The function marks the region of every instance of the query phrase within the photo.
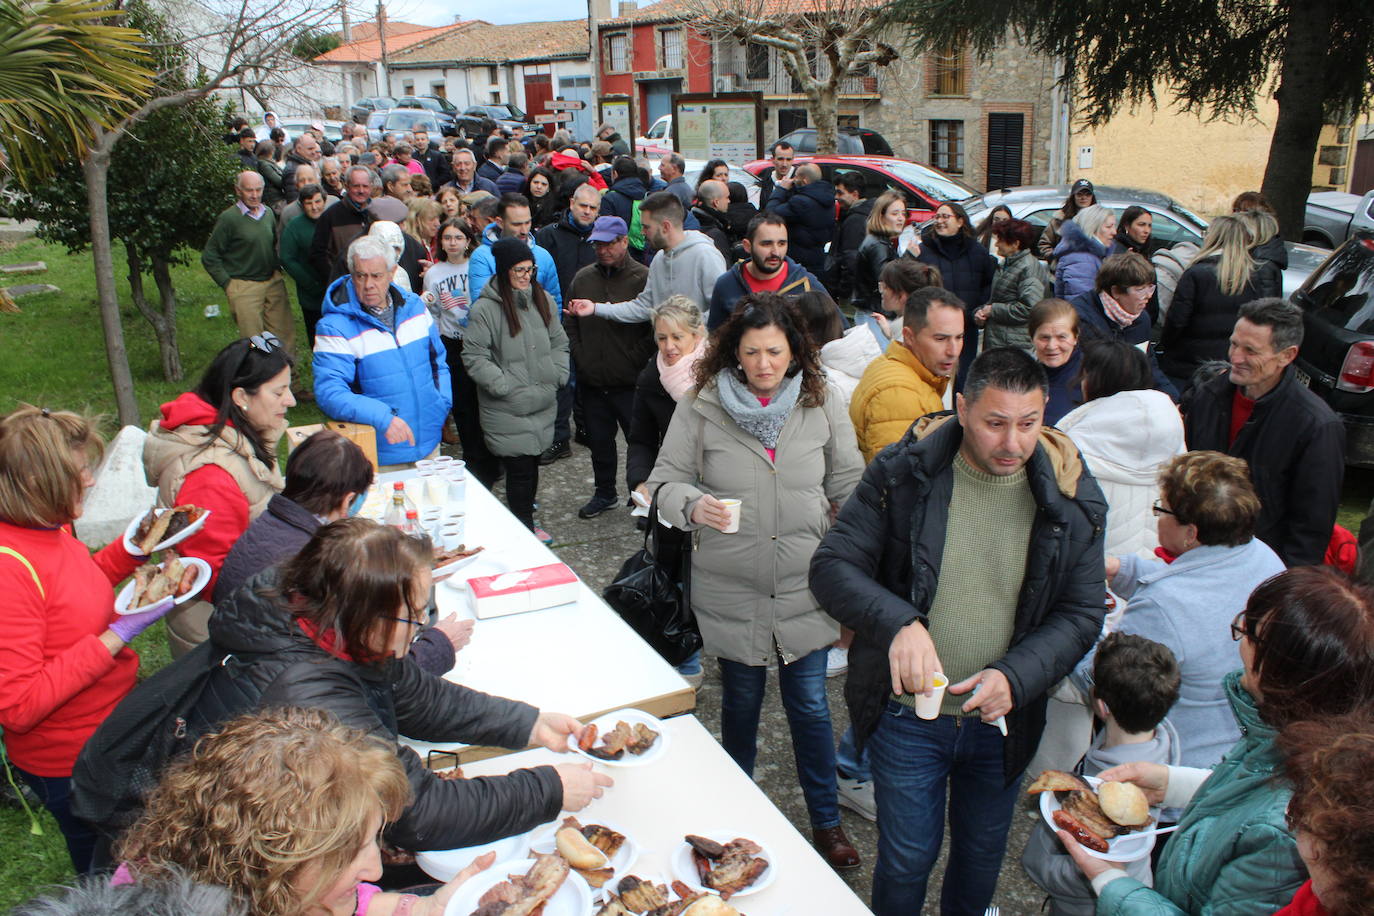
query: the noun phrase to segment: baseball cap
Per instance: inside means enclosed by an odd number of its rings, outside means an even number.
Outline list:
[[[323,122],[317,120],[310,123],[310,129],[323,133],[325,129]]]
[[[1071,193],[1075,194],[1082,191],[1094,192],[1094,187],[1092,182],[1086,179],[1078,179],[1072,184]]]
[[[593,242],[611,242],[628,235],[628,228],[626,223],[622,218],[613,216],[601,216],[596,219],[591,233],[588,238]]]

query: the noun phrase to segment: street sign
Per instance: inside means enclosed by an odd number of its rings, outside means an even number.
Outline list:
[[[585,102],[581,100],[546,100],[545,107],[551,110],[561,110],[576,111],[585,109]]]
[[[553,114],[538,114],[534,116],[534,122],[539,124],[562,123],[572,119],[565,114],[555,113]]]

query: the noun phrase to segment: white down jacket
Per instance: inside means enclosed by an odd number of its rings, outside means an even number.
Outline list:
[[[828,381],[843,394],[844,403],[847,407],[857,386],[869,364],[883,355],[883,350],[873,332],[866,326],[857,324],[845,331],[843,336],[827,343],[820,349],[820,360]]]
[[[1185,450],[1183,424],[1177,408],[1168,396],[1153,390],[1131,390],[1085,403],[1062,418],[1057,427],[1072,438],[1101,488],[1108,505],[1105,552],[1109,556],[1135,554],[1149,559],[1158,540],[1151,506],[1158,497],[1157,475],[1165,462]]]

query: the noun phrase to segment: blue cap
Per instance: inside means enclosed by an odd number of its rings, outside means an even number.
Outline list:
[[[589,240],[593,242],[611,242],[628,235],[628,227],[625,221],[621,218],[613,216],[601,216],[596,219]]]

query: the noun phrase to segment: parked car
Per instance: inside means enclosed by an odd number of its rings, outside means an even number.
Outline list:
[[[371,114],[378,111],[385,111],[395,106],[395,99],[388,96],[378,96],[361,98],[354,102],[350,109],[350,116],[354,122],[366,125]]]
[[[370,119],[368,128],[369,140],[380,140],[385,133],[392,132],[399,133],[411,131],[421,126],[433,136],[439,136],[441,132],[438,120],[434,113],[426,109],[410,109],[396,108],[381,114],[381,122],[375,133]]]
[[[494,120],[503,130],[511,131],[516,127],[523,127],[527,133],[542,129],[539,125],[533,124],[525,113],[517,107],[508,103],[494,103],[494,104],[470,106],[456,116],[455,125],[458,137],[482,137],[481,122],[486,119]]]
[[[1374,190],[1362,195],[1331,191],[1310,193],[1306,204],[1303,234],[1303,242],[1329,249],[1341,244],[1357,229],[1374,229]]]
[[[444,135],[457,135],[456,119],[460,110],[451,102],[445,98],[433,95],[405,96],[397,98],[395,108],[423,108],[435,113]]]
[[[1128,206],[1140,206],[1152,212],[1153,236],[1171,248],[1182,241],[1201,246],[1209,222],[1167,195],[1143,189],[1098,185],[1095,190],[1099,203],[1116,211],[1118,215]],[[1015,217],[1031,223],[1040,232],[1045,228],[1068,196],[1069,185],[1052,186],[1024,186],[987,192],[962,202],[975,226],[982,221],[990,210],[999,205],[1006,205]],[[1309,275],[1325,260],[1328,252],[1309,245],[1287,242],[1289,266],[1284,272],[1283,285],[1284,296],[1292,295]]]
[[[750,202],[759,207],[759,185],[757,177],[742,167],[731,164],[729,168],[729,181],[738,182],[744,186]],[[695,185],[702,171],[705,167],[707,160],[693,159],[684,159],[685,170],[684,175],[689,183]]]
[[[839,128],[837,139],[837,153],[844,155],[871,155],[894,156],[892,148],[882,135],[869,128]],[[768,145],[769,150],[779,142],[787,142],[800,154],[816,153],[816,130],[812,128],[802,128],[793,131]]]
[[[644,135],[635,138],[634,145],[635,154],[650,154],[674,151],[672,135],[672,114],[659,116]]]
[[[341,141],[343,122],[335,120],[324,120],[302,117],[278,118],[278,125],[286,131],[289,141],[293,141],[308,129],[313,122],[319,120],[324,127],[325,139],[333,144]],[[259,139],[268,139],[271,130],[264,125],[256,125],[254,129]]]
[[[1291,300],[1304,310],[1305,335],[1295,364],[1298,379],[1320,397],[1343,419],[1346,430],[1346,463],[1366,467],[1374,467],[1374,231],[1358,227],[1292,295]]]
[[[841,174],[858,172],[864,180],[866,197],[874,197],[887,190],[894,190],[903,195],[907,203],[909,223],[924,223],[932,217],[940,203],[951,200],[962,201],[976,196],[976,192],[969,186],[935,168],[912,161],[893,157],[837,155],[828,156],[798,155],[793,162],[797,165],[812,162],[820,166],[824,179],[833,182]],[[773,165],[765,158],[748,164],[743,167],[757,178]]]

